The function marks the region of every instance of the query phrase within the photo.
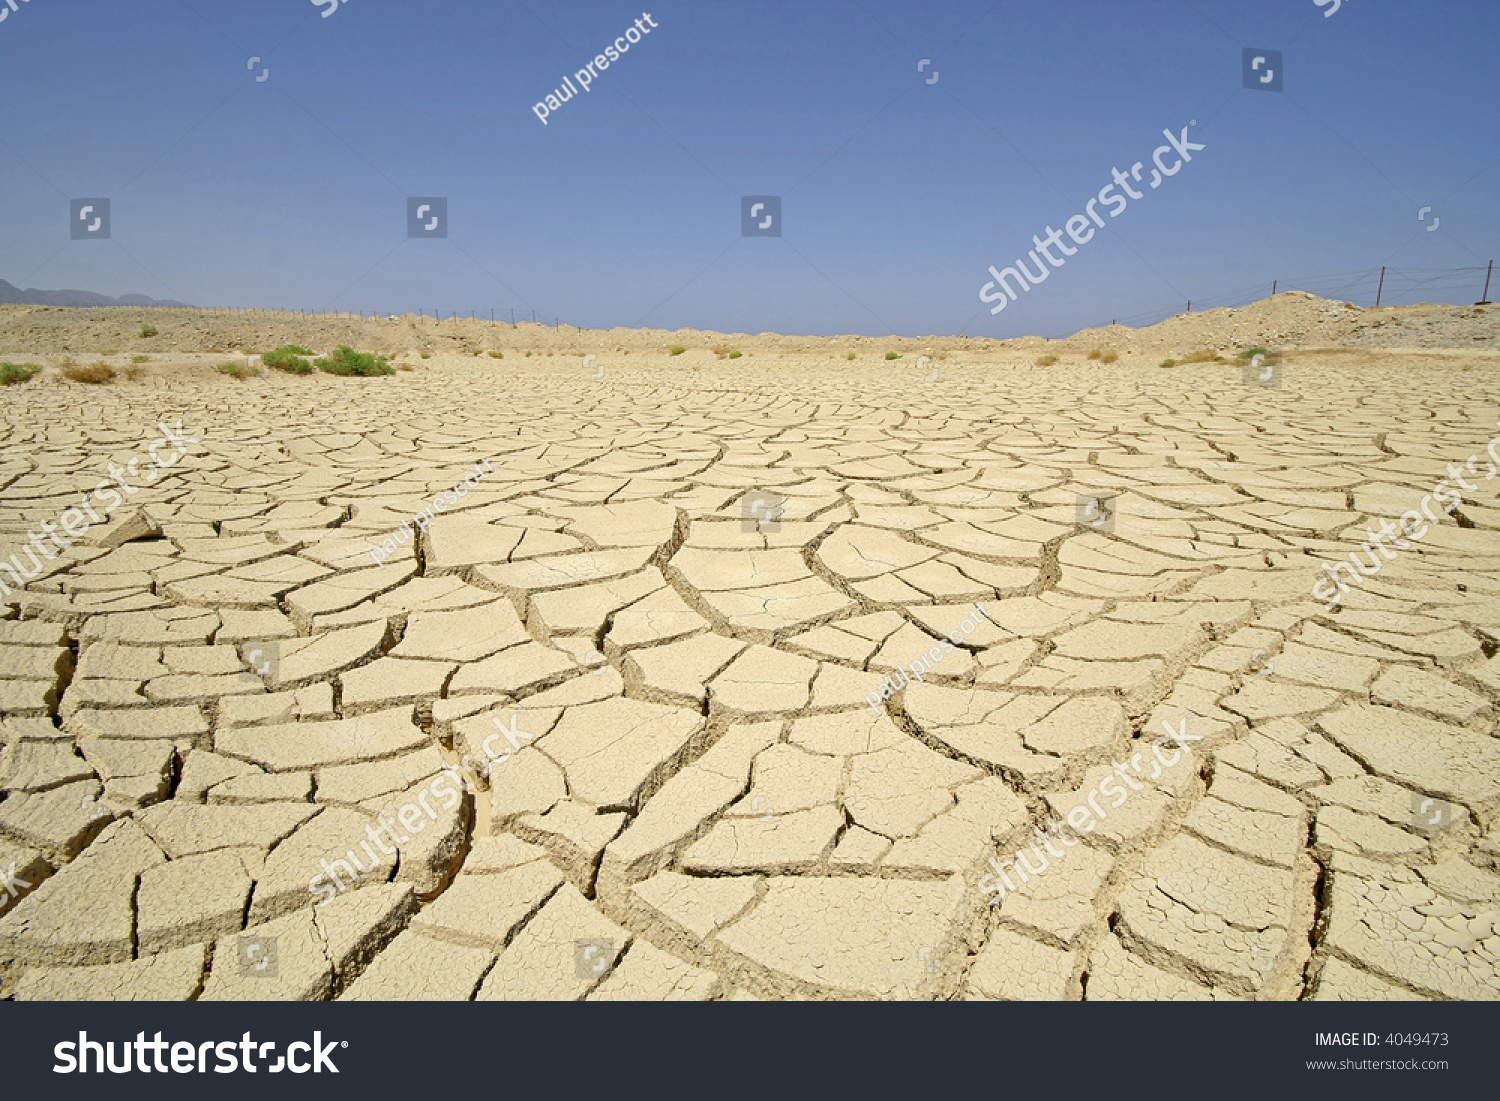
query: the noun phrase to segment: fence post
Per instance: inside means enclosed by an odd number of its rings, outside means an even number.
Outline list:
[[[1386,267],[1382,265],[1377,292],[1377,297],[1375,305],[1377,309],[1381,304],[1381,300],[1383,292],[1383,283],[1386,271]]]
[[[1273,283],[1272,296],[1274,297],[1277,292],[1278,281],[1273,279]]]
[[[1494,261],[1492,259],[1489,264],[1484,291],[1481,297],[1481,302],[1487,302],[1488,298]]]
[[[1190,314],[1191,312],[1191,300],[1188,300],[1187,305],[1186,312]]]

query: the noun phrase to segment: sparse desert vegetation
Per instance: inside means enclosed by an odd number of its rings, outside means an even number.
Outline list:
[[[42,369],[39,365],[31,363],[0,362],[0,385],[13,385],[25,382]]]
[[[314,361],[314,366],[326,373],[342,376],[370,377],[387,375],[395,373],[395,369],[391,367],[387,357],[370,353],[360,353],[345,344],[327,356]]]
[[[313,372],[312,364],[304,357],[313,354],[296,345],[285,345],[261,356],[262,362],[268,367],[285,372],[300,375],[307,375]]]
[[[114,368],[101,361],[89,366],[72,366],[62,368],[61,372],[64,377],[72,381],[87,384],[102,384],[111,382],[115,376]]]

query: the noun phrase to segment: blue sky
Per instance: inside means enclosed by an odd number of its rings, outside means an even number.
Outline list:
[[[22,0],[0,25],[0,277],[22,286],[146,294],[204,305],[539,315],[590,328],[619,325],[801,333],[1059,335],[1116,318],[1153,321],[1187,302],[1247,301],[1276,279],[1369,304],[1374,282],[1311,278],[1393,267],[1385,301],[1476,301],[1484,273],[1413,287],[1413,269],[1480,268],[1500,251],[1500,130],[1495,125],[1500,5],[1488,0],[1345,0],[1331,17],[1313,0],[670,0],[643,8],[609,0],[346,0],[325,19],[328,0]],[[990,264],[1011,264],[1049,224],[1059,229],[1108,183],[1193,120],[1190,138],[1208,147],[1158,190],[1148,190],[1050,277],[994,318],[978,297]],[[531,108],[648,12],[658,26],[542,125]],[[69,242],[69,199],[110,197],[111,240]],[[407,197],[447,197],[449,238],[407,239]],[[741,237],[741,196],[782,196],[783,237]],[[1282,50],[1284,92],[1242,88],[1242,49]]]

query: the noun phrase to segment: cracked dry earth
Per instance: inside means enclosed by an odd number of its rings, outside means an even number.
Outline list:
[[[571,365],[527,374],[440,358],[426,374],[379,380],[219,379],[88,389],[57,383],[3,391],[5,555],[181,414],[201,445],[16,593],[0,626],[4,754],[0,865],[26,884],[0,895],[0,969],[10,998],[711,999],[715,998],[1264,999],[1494,999],[1500,995],[1500,738],[1500,507],[1492,481],[1331,613],[1308,595],[1320,564],[1355,550],[1371,518],[1399,515],[1494,434],[1496,402],[1478,377],[1390,356],[1357,371],[1329,363],[1304,390],[1247,390],[1215,371],[973,372],[934,383],[783,362],[693,379],[645,363],[595,382]],[[1005,859],[1082,801],[1112,763],[1150,752],[1165,723],[1184,723],[1191,750],[994,908],[978,887],[990,858]],[[385,853],[359,845],[466,756],[474,789]],[[382,567],[366,551],[487,456],[496,471]],[[926,678],[870,708],[865,698],[955,629],[961,642]],[[373,870],[331,902],[308,883],[350,851]],[[474,763],[499,719],[529,736],[483,779]],[[1078,527],[1077,496],[1116,493],[1111,531]],[[748,490],[785,499],[779,526],[742,520]],[[274,975],[243,966],[243,931],[276,947]],[[1442,828],[1418,829],[1422,802],[1448,809]]]

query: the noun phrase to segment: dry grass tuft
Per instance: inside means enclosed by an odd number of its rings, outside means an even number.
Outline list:
[[[111,382],[115,377],[114,369],[101,361],[88,367],[72,366],[62,368],[62,375],[69,380],[87,384],[102,384]]]

